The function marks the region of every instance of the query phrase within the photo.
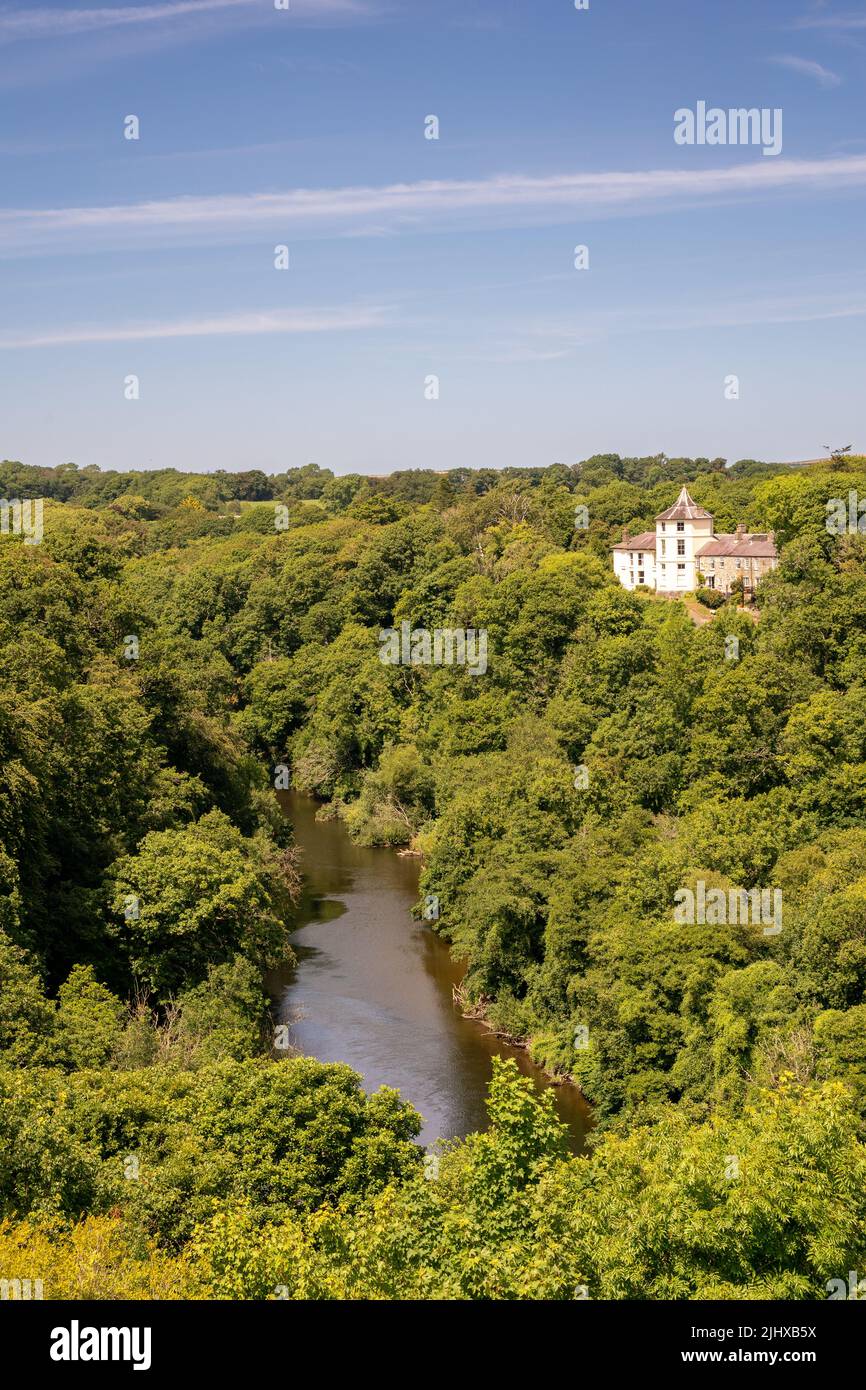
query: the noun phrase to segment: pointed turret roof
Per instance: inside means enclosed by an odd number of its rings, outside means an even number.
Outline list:
[[[684,485],[676,502],[671,508],[656,516],[656,521],[681,520],[712,520],[712,514],[696,504]]]

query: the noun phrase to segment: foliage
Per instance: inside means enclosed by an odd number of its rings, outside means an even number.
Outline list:
[[[827,528],[832,499],[866,494],[866,458],[845,458],[797,469],[743,461],[600,455],[569,468],[406,470],[387,478],[337,477],[313,464],[278,475],[146,473],[0,463],[0,495],[46,498],[43,544],[0,537],[0,1201],[3,1260],[19,1247],[39,1265],[56,1249],[55,1290],[85,1297],[88,1260],[117,1296],[154,1296],[168,1287],[235,1297],[439,1297],[574,1297],[575,1286],[612,1298],[820,1297],[826,1280],[862,1263],[866,936],[866,538]],[[438,898],[437,929],[466,963],[466,999],[551,1071],[576,1077],[595,1107],[599,1136],[590,1159],[564,1157],[550,1112],[512,1075],[496,1072],[489,1131],[446,1149],[436,1182],[421,1176],[416,1117],[388,1091],[367,1100],[346,1068],[270,1056],[262,968],[289,955],[298,863],[272,788],[288,782],[327,801],[361,844],[411,845],[423,853],[422,894]],[[701,590],[713,620],[696,628],[682,603],[623,591],[610,572],[609,550],[624,528],[645,530],[684,482],[724,529],[774,530],[783,550],[749,615]],[[488,668],[382,664],[379,634],[406,621],[413,627],[485,630]],[[784,930],[768,936],[756,922],[679,924],[672,913],[676,892],[705,889],[781,891]],[[740,1179],[725,1176],[724,1155],[739,1155]],[[123,1161],[137,1154],[143,1176],[127,1180]],[[587,507],[589,527],[574,529],[576,506]]]
[[[742,1116],[696,1127],[674,1112],[626,1137],[606,1136],[589,1159],[563,1159],[548,1107],[528,1092],[529,1083],[502,1068],[491,1085],[491,1128],[445,1151],[435,1178],[389,1187],[358,1209],[323,1209],[309,1218],[262,1228],[242,1206],[223,1210],[196,1233],[193,1248],[202,1277],[217,1296],[233,1298],[289,1297],[327,1299],[810,1299],[827,1297],[827,1281],[861,1264],[866,1250],[866,1151],[855,1135],[856,1119],[841,1087],[805,1092],[789,1087],[761,1095]]]
[[[701,587],[695,591],[696,599],[707,608],[714,610],[723,606],[727,600],[725,595],[719,591],[707,588]]]

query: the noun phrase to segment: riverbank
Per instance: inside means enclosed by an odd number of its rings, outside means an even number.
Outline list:
[[[531,1059],[532,1038],[516,1037],[496,1028],[490,1021],[488,1010],[493,1001],[488,999],[482,999],[473,1004],[468,1000],[462,986],[458,985],[453,989],[454,1006],[461,1011],[461,1016],[485,1028],[489,1034],[512,1048],[522,1050],[529,1056],[532,1063],[547,1079],[550,1086],[570,1086],[576,1089],[588,1107],[592,1104],[582,1090],[579,1082],[569,1074],[552,1072],[543,1065]]]
[[[457,1137],[486,1127],[485,1097],[494,1056],[513,1057],[523,1074],[530,1076],[539,1090],[552,1089],[559,1118],[568,1126],[572,1150],[581,1151],[592,1118],[579,1089],[545,1074],[530,1058],[524,1043],[505,1040],[454,1006],[454,990],[461,985],[463,969],[452,960],[447,942],[411,914],[418,900],[419,858],[354,844],[340,819],[317,819],[317,803],[296,793],[280,793],[281,806],[294,824],[306,879],[291,943],[298,963],[270,976],[277,1021],[288,1024],[291,1047],[321,1060],[345,1062],[362,1075],[366,1090],[393,1085],[424,1116],[423,1143]]]

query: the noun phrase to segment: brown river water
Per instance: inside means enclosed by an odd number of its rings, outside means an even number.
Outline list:
[[[369,1093],[384,1084],[396,1088],[423,1116],[422,1144],[457,1137],[486,1127],[484,1101],[494,1056],[514,1057],[520,1069],[542,1090],[551,1084],[523,1051],[502,1043],[477,1023],[463,1018],[453,1003],[452,986],[460,981],[463,968],[452,960],[447,944],[424,923],[412,918],[411,909],[418,901],[419,861],[384,849],[355,846],[340,821],[316,822],[317,802],[295,793],[282,793],[279,798],[301,848],[305,885],[292,942],[299,963],[270,973],[268,984],[277,1002],[276,1019],[290,1025],[290,1044],[299,1052],[327,1062],[345,1062],[360,1074]],[[589,1124],[589,1109],[575,1086],[552,1086],[559,1118],[569,1126],[571,1147],[578,1152]]]

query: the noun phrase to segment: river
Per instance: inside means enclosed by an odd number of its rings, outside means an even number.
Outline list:
[[[452,986],[460,981],[462,969],[452,961],[447,944],[427,925],[412,918],[410,909],[418,900],[418,860],[384,849],[355,846],[340,821],[316,822],[316,802],[294,792],[279,795],[301,848],[305,885],[292,942],[298,965],[272,972],[268,984],[277,1002],[277,1020],[289,1024],[292,1048],[326,1062],[346,1062],[362,1076],[366,1091],[392,1085],[423,1115],[422,1143],[461,1136],[486,1126],[484,1101],[494,1056],[514,1057],[520,1069],[542,1090],[551,1084],[522,1050],[504,1045],[479,1024],[463,1018],[452,1002]],[[590,1114],[580,1092],[571,1085],[552,1087],[559,1116],[569,1127],[571,1148],[580,1150]]]

